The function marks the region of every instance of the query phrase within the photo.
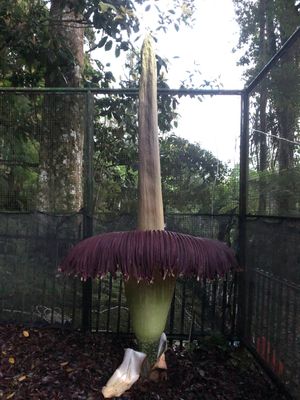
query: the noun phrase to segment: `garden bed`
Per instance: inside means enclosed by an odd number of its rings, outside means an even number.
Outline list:
[[[85,400],[102,399],[101,389],[122,360],[124,348],[135,346],[129,339],[124,339],[102,334],[83,334],[79,332],[47,328],[32,328],[10,325],[0,325],[0,399],[48,400],[69,399]],[[140,399],[159,400],[235,400],[239,399],[248,400],[282,400],[286,398],[265,374],[249,354],[244,350],[230,348],[225,342],[216,338],[206,338],[192,348],[181,351],[175,347],[167,351],[166,356],[169,368],[167,381],[157,382],[138,382],[121,398],[136,400]]]

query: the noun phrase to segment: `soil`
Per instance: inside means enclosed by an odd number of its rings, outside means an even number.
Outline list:
[[[123,359],[124,348],[136,346],[132,340],[99,333],[85,335],[77,331],[63,331],[58,329],[17,326],[13,325],[0,325],[0,399],[27,400],[49,400],[68,399],[86,400],[103,399],[101,389]],[[195,343],[183,350],[174,346],[167,351],[168,375],[167,380],[157,382],[139,381],[119,399],[126,400],[222,400],[283,400],[287,398],[270,380],[246,350],[230,347],[224,340],[217,338],[204,338],[201,342]]]

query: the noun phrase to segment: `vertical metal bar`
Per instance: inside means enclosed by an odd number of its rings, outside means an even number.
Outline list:
[[[51,316],[50,319],[52,325],[55,321],[54,320],[54,313],[56,296],[57,297],[55,293],[56,291],[56,280],[54,271],[51,277],[52,277],[52,284],[51,303],[51,309],[50,314]],[[55,244],[56,253],[55,254],[55,265],[59,264],[58,263],[58,247],[57,234],[54,236],[56,237]]]
[[[289,342],[289,330],[290,304],[290,289],[288,285],[285,285],[286,290],[285,307],[284,315],[285,323],[285,343],[288,344]]]
[[[120,277],[119,289],[118,298],[118,306],[117,323],[117,334],[121,333],[120,332],[120,325],[121,315],[122,297],[122,278]]]
[[[26,321],[25,314],[26,316],[26,300],[25,287],[26,287],[23,283],[24,281],[25,283],[29,276],[29,268],[27,264],[26,263],[26,267],[24,262],[23,266],[22,263],[20,263],[19,266],[22,269],[21,274],[22,278],[21,282],[21,289],[22,293],[21,300],[21,321],[24,322]]]
[[[295,336],[296,341],[295,344],[296,346],[294,354],[295,354],[295,360],[294,364],[295,366],[294,373],[294,377],[295,375],[294,381],[298,382],[298,392],[299,394],[300,384],[300,351],[299,330],[300,323],[299,310],[299,296],[300,294],[299,285],[297,289],[295,287],[295,302],[296,300],[297,308],[293,311],[295,311],[295,318],[296,338]]]
[[[275,346],[276,346],[278,358],[277,363],[277,367],[279,370],[279,363],[282,358],[282,356],[284,352],[283,344],[284,342],[283,338],[282,325],[283,311],[282,313],[283,299],[283,283],[281,279],[278,284],[278,288],[277,307],[276,313],[277,327],[277,332]]]
[[[113,279],[111,274],[110,273],[109,280],[108,298],[107,309],[107,313],[106,328],[106,332],[109,332],[110,324],[110,318],[111,308],[112,290],[112,283],[113,283],[112,279]]]
[[[274,301],[274,335],[273,339],[274,355],[274,369],[277,374],[279,370],[280,354],[280,345],[279,347],[280,339],[280,323],[278,311],[279,305],[280,291],[280,287],[281,281],[279,280],[275,280]]]
[[[202,298],[201,317],[201,335],[203,335],[205,329],[204,328],[206,320],[205,316],[206,312],[207,302],[207,284],[206,279],[204,276],[202,283],[203,283],[202,290],[203,290],[202,294]]]
[[[276,364],[277,360],[276,337],[277,339],[277,318],[276,307],[278,299],[278,287],[277,280],[273,278],[272,291],[272,297],[270,323],[271,332],[270,333],[270,340],[272,348],[272,354],[271,359],[272,367],[276,373],[277,368]]]
[[[171,304],[169,316],[169,334],[172,335],[174,331],[174,326],[175,306],[176,288],[178,287],[177,283],[175,287],[174,293]]]
[[[92,320],[91,316],[92,312],[92,281],[90,278],[85,281],[82,282],[82,310],[81,323],[83,332],[85,332],[91,330]]]
[[[293,289],[293,300],[292,323],[291,331],[292,335],[292,354],[297,354],[296,346],[297,332],[298,327],[297,326],[298,305],[298,298],[297,294],[296,289]]]
[[[9,286],[8,283],[9,283],[6,279],[6,274],[3,274],[5,275],[1,277],[1,286],[0,305],[0,318],[2,314],[6,304],[4,296],[5,292],[4,289],[8,287],[8,294],[10,294],[11,290],[10,284]],[[3,224],[3,228],[2,229],[4,228],[5,236],[7,239],[8,235],[8,225],[9,227],[8,220],[8,216],[5,216],[5,224]],[[1,105],[3,105],[2,101],[1,100]],[[7,261],[7,259],[4,260]],[[5,225],[5,229],[4,227]]]
[[[226,323],[227,301],[227,290],[228,278],[228,274],[227,272],[223,281],[222,290],[222,306],[221,325],[221,332],[224,336],[225,334],[226,327]]]
[[[61,311],[61,324],[63,327],[65,320],[65,306],[66,284],[66,280],[64,277],[63,282],[62,294]]]
[[[260,339],[259,352],[261,356],[265,359],[265,295],[266,297],[265,288],[266,284],[265,283],[265,275],[262,275],[262,283],[261,287],[262,297],[260,315]]]
[[[97,305],[96,322],[96,332],[100,331],[99,330],[100,314],[101,307],[101,303],[102,285],[102,280],[99,280],[98,282],[97,299]]]
[[[4,286],[5,284],[3,279],[2,278],[0,285],[1,290],[0,293],[0,321],[1,319],[4,307]]]
[[[248,290],[248,302],[246,319],[245,321],[246,325],[246,329],[244,333],[244,337],[247,341],[248,345],[252,343],[253,323],[253,316],[254,302],[255,294],[254,296],[255,290],[255,285],[253,277],[253,274],[251,274],[251,279],[249,279]]]
[[[34,267],[31,269],[32,273],[32,289],[33,293],[37,291],[37,273]],[[35,301],[36,296],[33,296],[31,301],[30,308],[30,322],[32,323],[34,319],[34,309]]]
[[[185,315],[186,301],[185,303],[186,297],[186,282],[184,279],[182,287],[181,305],[181,311],[180,328],[180,334],[184,334],[184,329]],[[194,299],[191,300],[194,301]]]
[[[278,284],[276,279],[273,279],[272,292],[271,316],[271,328],[270,341],[272,346],[272,350],[271,359],[272,368],[276,374],[277,368],[277,347],[276,349],[277,336],[278,332],[277,331],[277,312],[278,290]]]
[[[270,363],[271,351],[272,344],[271,341],[272,329],[271,325],[272,315],[271,317],[272,311],[272,285],[273,277],[269,275],[267,279],[267,289],[266,293],[267,297],[266,310],[266,360],[270,367],[271,367]]]
[[[257,349],[258,344],[257,339],[259,335],[260,317],[261,313],[260,312],[260,308],[261,294],[262,296],[261,290],[261,286],[260,282],[261,282],[260,276],[257,271],[255,271],[254,276],[254,280],[256,288],[255,303],[255,316],[253,329],[253,333],[256,349]]]
[[[46,285],[47,279],[45,276],[46,274],[45,265],[42,272],[43,272],[43,281],[42,290],[41,303],[43,309],[45,305],[46,293],[47,289]]]
[[[238,275],[236,272],[233,277],[232,286],[233,290],[232,299],[232,313],[231,332],[231,336],[234,337],[237,335],[237,308],[238,304],[237,300],[238,294]]]
[[[53,290],[52,294],[53,298],[52,300],[51,319],[51,324],[58,322],[58,315],[55,316],[55,310],[54,299],[56,299],[55,292],[56,292],[55,288],[56,284],[56,278],[54,270],[52,274],[53,282]],[[54,265],[58,265],[59,259],[59,227],[60,223],[56,223],[55,234],[55,240],[54,238],[55,244],[55,256]],[[62,302],[64,302],[65,290],[65,279],[60,277],[60,281],[62,278],[63,287],[59,294],[62,296]],[[57,298],[56,304],[59,310],[60,302]],[[58,282],[58,288],[61,288],[60,282]],[[62,319],[61,321],[61,326],[62,324]]]
[[[211,303],[211,328],[213,332],[215,330],[216,322],[216,306],[217,296],[218,282],[218,278],[215,278],[213,282],[212,283]]]
[[[73,288],[72,305],[72,328],[75,328],[76,326],[75,322],[76,318],[76,308],[77,290],[77,278],[73,278]]]
[[[241,119],[240,130],[241,128],[240,137],[240,168],[239,191],[239,236],[238,240],[239,246],[238,256],[240,265],[244,270],[244,272],[239,274],[238,283],[238,301],[237,332],[240,338],[244,338],[246,330],[247,295],[246,287],[247,287],[246,253],[246,221],[248,198],[248,182],[249,160],[249,95],[244,90],[241,97]]]
[[[195,286],[195,281],[193,281],[192,290],[192,296],[191,313],[191,320],[190,324],[188,340],[189,344],[191,344],[193,340],[194,333],[195,319],[195,291],[196,293]]]
[[[84,196],[83,219],[83,233],[84,239],[93,235],[93,139],[94,101],[92,93],[88,91],[85,98],[85,123],[84,158]],[[82,283],[82,327],[83,331],[87,331],[91,329],[92,321],[92,281],[90,278]]]

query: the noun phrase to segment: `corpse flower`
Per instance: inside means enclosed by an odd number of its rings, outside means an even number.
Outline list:
[[[60,268],[64,273],[78,275],[84,279],[104,277],[108,273],[115,275],[117,271],[122,273],[125,284],[125,293],[131,317],[133,330],[137,338],[139,352],[127,351],[122,364],[115,372],[103,390],[104,397],[119,396],[137,380],[142,363],[147,375],[152,365],[166,366],[161,349],[165,347],[165,340],[161,341],[174,291],[176,276],[188,276],[213,278],[217,275],[221,275],[238,266],[233,251],[222,242],[164,230],[164,223],[161,181],[157,113],[157,82],[156,61],[150,37],[146,37],[142,49],[142,69],[139,88],[139,169],[138,192],[138,226],[136,231],[106,233],[88,238],[73,247],[61,264]]]
[[[139,284],[151,284],[160,277],[162,281],[178,276],[197,277],[213,278],[217,275],[222,275],[227,272],[228,268],[236,265],[236,261],[232,250],[225,244],[219,241],[165,230],[137,230],[131,231],[106,233],[88,238],[80,242],[71,250],[62,263],[64,273],[71,274],[75,273],[85,280],[89,278],[102,278],[109,273],[115,276],[118,271],[122,273],[126,284],[132,279]]]

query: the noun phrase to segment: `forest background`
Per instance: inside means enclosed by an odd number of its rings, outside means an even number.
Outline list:
[[[114,88],[137,88],[139,76],[139,38],[144,32],[141,16],[146,20],[151,15],[152,34],[158,45],[161,33],[177,32],[178,38],[182,29],[192,29],[199,3],[192,0],[177,0],[166,2],[139,0],[100,1],[96,0],[2,0],[0,6],[0,87]],[[83,150],[85,123],[83,99],[81,95],[45,94],[18,94],[10,92],[1,94],[0,147],[0,209],[7,211],[29,211],[35,209],[54,212],[79,211],[83,204]],[[282,63],[266,78],[252,95],[250,130],[251,142],[249,192],[249,212],[264,214],[299,215],[300,207],[298,184],[300,171],[299,160],[299,142],[300,95],[299,90],[300,70],[299,51],[293,48]],[[229,164],[201,146],[176,135],[178,126],[180,98],[167,95],[159,98],[159,119],[164,203],[167,212],[194,213],[236,213],[238,208],[239,163]],[[94,97],[94,212],[135,213],[136,207],[137,163],[137,103],[132,97],[116,95]],[[249,82],[295,30],[299,23],[300,1],[280,0],[261,0],[253,1],[233,0],[235,15],[240,28],[238,43],[233,43],[240,55],[239,65],[243,66],[245,82]],[[222,87],[220,80],[201,75],[201,66],[194,65],[181,80],[181,88],[201,88]],[[159,88],[169,88],[168,63],[163,54],[157,54]],[[121,63],[125,74],[119,81],[114,74],[114,66]],[[195,101],[205,102],[204,97],[198,97]],[[205,37],[196,37],[197,41],[206,41]],[[196,44],[188,44],[191,50]]]

